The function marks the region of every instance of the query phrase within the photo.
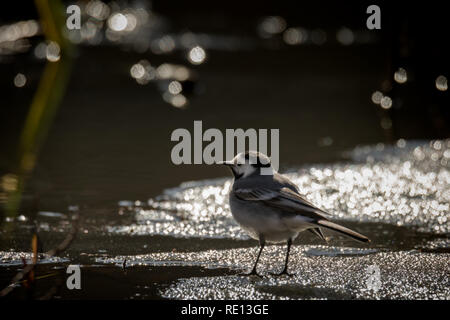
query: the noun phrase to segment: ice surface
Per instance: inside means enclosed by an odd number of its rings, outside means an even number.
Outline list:
[[[263,278],[234,275],[211,277],[192,277],[180,279],[169,287],[159,290],[162,297],[176,299],[351,299],[450,299],[450,285],[449,254],[423,253],[415,250],[389,252],[381,250],[373,250],[319,246],[293,246],[288,270],[296,275],[292,277],[278,277],[270,275],[269,272],[279,272],[283,266],[285,246],[270,246],[264,249],[258,268]],[[126,258],[128,266],[201,266],[207,268],[229,268],[238,272],[248,271],[254,261],[257,252],[257,248],[241,248],[238,249],[180,253],[173,252],[131,256],[119,256],[110,258],[100,257],[96,258],[96,263],[113,264],[120,266]],[[372,266],[380,269],[379,285],[378,290],[370,285],[372,273],[367,269]]]
[[[375,240],[369,244],[360,244],[353,241],[331,241],[326,245],[317,245],[306,238],[295,242],[291,251],[289,271],[297,275],[290,277],[274,277],[268,273],[280,271],[284,261],[286,246],[268,246],[264,249],[258,268],[263,278],[236,275],[251,268],[257,253],[257,247],[248,247],[250,242],[230,240],[244,240],[249,238],[232,218],[228,204],[228,193],[232,182],[231,178],[187,182],[178,187],[166,190],[159,196],[147,201],[119,201],[120,219],[109,219],[106,226],[94,219],[92,223],[85,225],[67,254],[72,262],[95,267],[95,271],[85,268],[86,280],[97,281],[99,272],[105,272],[122,283],[128,283],[132,294],[138,290],[142,296],[181,299],[450,299],[450,244],[449,240],[450,172],[450,140],[426,142],[400,142],[395,146],[380,145],[357,148],[347,154],[348,160],[340,163],[304,166],[286,173],[310,201],[328,211],[338,220]],[[23,265],[22,258],[30,261],[32,255],[15,248],[14,251],[0,251],[0,266],[6,270],[19,268]],[[60,223],[57,214],[39,213],[41,234],[51,240],[51,231],[66,232],[67,223]],[[51,258],[43,256],[39,263],[66,263],[66,258]],[[374,268],[379,271],[379,286],[373,286]],[[23,227],[32,226],[24,218]],[[116,291],[117,297],[122,297],[125,293]],[[108,287],[107,293],[113,292],[115,287]],[[137,277],[131,282],[130,273]],[[154,279],[151,286],[147,279]]]
[[[24,260],[27,264],[31,264],[32,258],[32,252],[2,251],[0,251],[0,266],[4,267],[9,266],[20,266],[24,264]],[[40,252],[39,255],[38,264],[59,263],[66,262],[70,261],[68,259],[55,256],[49,256]]]

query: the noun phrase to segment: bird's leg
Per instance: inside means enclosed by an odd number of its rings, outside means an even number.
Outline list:
[[[253,267],[251,272],[246,274],[242,274],[247,276],[249,275],[253,275],[260,276],[257,272],[256,268],[261,254],[265,245],[265,241],[263,237],[261,236],[259,241],[260,245],[260,249]]]
[[[276,276],[284,275],[293,276],[293,274],[288,273],[287,268],[288,270],[288,265],[290,250],[290,248],[292,244],[292,239],[288,239],[287,244],[287,252],[284,267],[282,271],[280,273],[276,274],[272,273],[272,275],[278,275]]]

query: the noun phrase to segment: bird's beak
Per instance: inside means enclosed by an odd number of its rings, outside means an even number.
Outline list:
[[[222,165],[223,165],[228,167],[231,171],[234,177],[236,178],[238,177],[238,173],[236,171],[235,165],[233,161],[232,160],[230,161],[221,161],[216,163]]]

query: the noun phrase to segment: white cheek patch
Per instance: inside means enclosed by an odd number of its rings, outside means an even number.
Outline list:
[[[246,177],[250,175],[256,171],[258,169],[248,164],[244,164],[246,165],[242,165],[241,172],[242,174],[243,172],[243,177]]]

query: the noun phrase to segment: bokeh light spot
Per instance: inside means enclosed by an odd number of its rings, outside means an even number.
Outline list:
[[[120,13],[116,13],[112,15],[111,16],[108,21],[108,26],[114,31],[123,31],[127,27],[128,21],[126,16]]]
[[[24,74],[20,73],[18,73],[14,78],[14,85],[17,87],[21,87],[25,86],[27,80]]]
[[[445,76],[441,75],[439,76],[438,76],[435,83],[436,83],[436,88],[440,91],[446,91],[448,88],[447,78]]]
[[[381,100],[380,104],[383,109],[390,109],[392,106],[392,99],[390,97],[386,96],[384,96]]]
[[[188,56],[188,60],[193,64],[199,64],[203,63],[206,57],[206,53],[204,49],[202,47],[198,46],[196,46],[189,51]]]
[[[405,69],[403,68],[399,68],[394,74],[394,79],[397,83],[402,84],[406,82],[407,80],[407,73]]]

